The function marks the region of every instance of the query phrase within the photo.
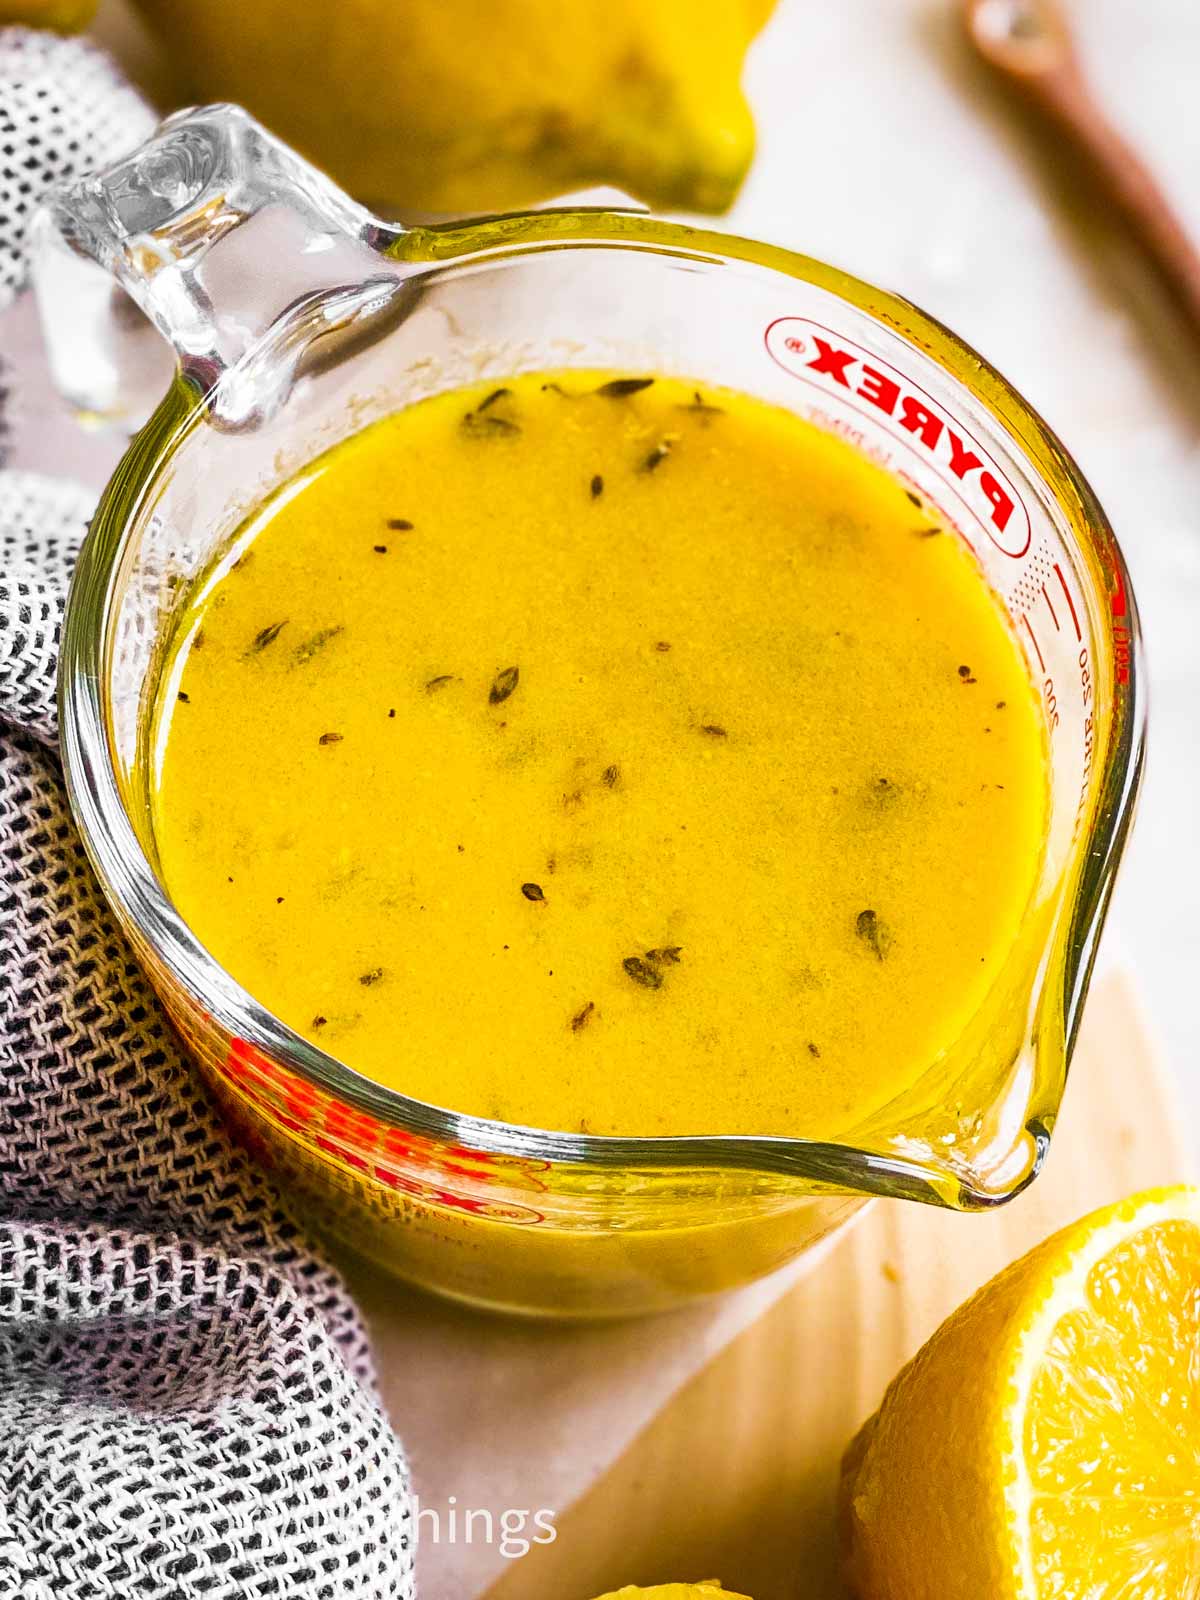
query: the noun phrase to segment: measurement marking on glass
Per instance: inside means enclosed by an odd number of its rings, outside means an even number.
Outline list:
[[[1082,642],[1081,628],[1074,602],[1061,567],[1057,562],[1054,566],[1054,571],[1057,576],[1069,608],[1077,641]]]
[[[1027,614],[1023,613],[1021,620],[1029,636],[1038,660],[1039,666],[1044,673],[1045,670],[1045,662],[1037,639],[1030,624]]]
[[[1056,631],[1061,631],[1060,625],[1051,599],[1046,587],[1045,582],[1041,586],[1041,591],[1044,598]]]
[[[1119,564],[1113,560],[1111,568],[1114,588],[1111,597],[1111,608],[1114,618],[1124,618],[1127,614],[1127,599],[1124,581]]]

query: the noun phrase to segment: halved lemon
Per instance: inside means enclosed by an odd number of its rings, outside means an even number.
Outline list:
[[[674,1583],[646,1588],[628,1586],[600,1597],[599,1600],[748,1600],[748,1597],[737,1595],[723,1589],[718,1580],[710,1580],[696,1584]]]
[[[1091,1215],[1057,1234],[999,1275],[949,1318],[890,1386],[880,1408],[852,1444],[843,1464],[842,1517],[848,1576],[863,1600],[1200,1600],[1200,1189],[1185,1186],[1147,1192]]]

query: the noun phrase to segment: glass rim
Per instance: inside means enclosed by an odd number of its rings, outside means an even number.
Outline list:
[[[1144,759],[1146,709],[1141,631],[1128,569],[1112,529],[1076,462],[1030,404],[970,346],[910,302],[807,256],[750,240],[635,213],[564,208],[393,232],[384,255],[410,263],[421,277],[438,278],[455,268],[502,264],[561,249],[621,249],[715,266],[727,263],[757,267],[822,288],[898,334],[935,361],[1016,441],[1060,508],[1067,487],[1076,504],[1068,514],[1082,550],[1124,588],[1129,639],[1127,680],[1110,686],[1111,720],[1088,814],[1064,865],[1041,988],[1060,970],[1064,1046],[1051,1106],[1024,1121],[1033,1152],[1022,1170],[997,1188],[970,1185],[961,1169],[839,1142],[756,1135],[621,1136],[536,1129],[441,1108],[378,1084],[304,1038],[248,993],[206,949],[175,909],[144,850],[122,802],[105,711],[105,674],[113,593],[127,538],[162,466],[202,422],[204,395],[182,372],[127,450],[101,497],[78,559],[63,623],[59,676],[61,746],[71,807],[91,862],[107,894],[179,986],[230,1035],[270,1055],[310,1084],[395,1129],[442,1144],[548,1165],[585,1165],[608,1170],[724,1169],[789,1178],[809,1186],[922,1199],[961,1209],[982,1209],[1015,1197],[1036,1175],[1043,1163],[1065,1081],[1109,898],[1132,818]]]

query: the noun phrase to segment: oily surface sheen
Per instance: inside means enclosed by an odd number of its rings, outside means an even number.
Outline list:
[[[166,882],[180,910],[217,958],[277,1015],[369,1077],[443,1106],[541,1127],[645,1135],[690,1132],[824,1133],[848,1126],[901,1091],[955,1039],[1010,951],[1035,881],[1047,805],[1043,729],[1019,650],[970,556],[897,481],[801,419],[733,393],[577,371],[440,395],[370,428],[322,459],[260,515],[198,595],[163,683],[154,825]]]

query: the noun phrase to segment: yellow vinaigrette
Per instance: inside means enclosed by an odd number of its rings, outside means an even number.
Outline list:
[[[162,679],[153,826],[165,881],[178,909],[214,955],[263,1005],[367,1077],[443,1107],[537,1127],[628,1135],[751,1133],[825,1136],[849,1128],[909,1086],[960,1034],[1014,946],[1037,879],[1048,804],[1043,722],[1018,646],[969,553],[907,489],[840,440],[757,400],[676,380],[563,371],[441,394],[374,425],[327,454],[263,508],[197,593]]]

